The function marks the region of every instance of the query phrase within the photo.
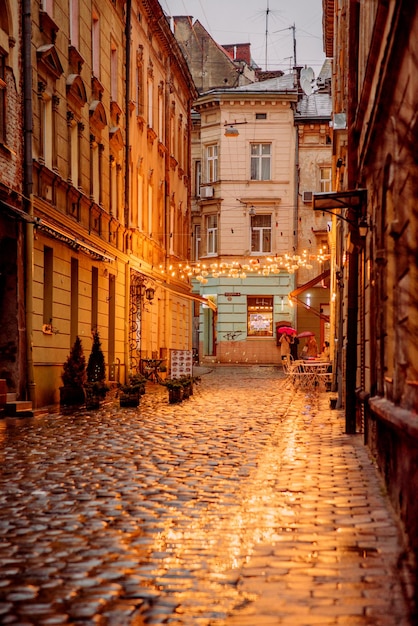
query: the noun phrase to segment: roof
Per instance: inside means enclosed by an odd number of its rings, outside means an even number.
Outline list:
[[[238,87],[233,90],[235,92],[259,92],[257,93],[279,91],[283,92],[292,91],[296,91],[295,80],[295,76],[294,72],[289,74],[285,74],[281,76],[272,78],[265,80],[256,82],[243,86]]]
[[[304,95],[298,103],[295,115],[296,120],[299,118],[331,118],[332,108],[332,99],[331,94],[327,93],[316,92],[310,95]]]

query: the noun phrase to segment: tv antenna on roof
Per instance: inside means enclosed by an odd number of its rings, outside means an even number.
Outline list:
[[[268,22],[270,10],[269,7],[269,0],[267,0],[266,13],[266,23],[265,42],[265,70],[267,71],[267,59],[268,41]]]

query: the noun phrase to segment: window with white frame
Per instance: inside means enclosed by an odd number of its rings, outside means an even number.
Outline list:
[[[320,191],[323,192],[328,192],[332,190],[331,185],[331,168],[329,167],[321,167],[320,170]]]
[[[200,257],[201,234],[201,228],[200,224],[196,224],[194,227],[194,244],[193,251],[194,253],[193,260],[197,261]]]
[[[206,147],[206,183],[214,182],[218,180],[218,144],[214,144]]]
[[[271,180],[271,143],[253,143],[251,146],[251,180]]]
[[[206,222],[207,244],[207,255],[213,255],[217,254],[218,232],[218,218],[216,214],[213,214],[206,216]]]
[[[271,224],[271,214],[264,214],[260,215],[251,216],[251,253],[271,253],[271,235],[272,231]]]
[[[273,296],[247,296],[247,334],[249,337],[254,336],[273,336]]]
[[[195,195],[196,197],[200,197],[200,188],[202,180],[201,179],[201,162],[202,161],[198,160],[195,163]]]

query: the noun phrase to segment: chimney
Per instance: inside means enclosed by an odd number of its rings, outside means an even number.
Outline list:
[[[251,63],[250,47],[251,43],[245,43],[243,44],[228,44],[222,46],[228,55],[233,61],[238,62],[245,62],[249,67]]]

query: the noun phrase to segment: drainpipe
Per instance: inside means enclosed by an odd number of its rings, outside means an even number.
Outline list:
[[[293,229],[294,233],[293,240],[293,247],[296,254],[298,251],[298,231],[299,209],[299,178],[300,174],[299,155],[299,126],[294,124],[296,132],[295,135],[295,165],[294,174],[295,178],[294,183],[294,210]],[[296,302],[293,322],[297,324],[298,311]],[[293,288],[297,288],[297,280],[296,278],[297,274],[295,271],[294,278],[294,283]],[[296,105],[293,110],[293,114],[295,117],[296,109]]]
[[[131,4],[132,0],[127,0],[126,5],[125,45],[126,47],[126,61],[125,65],[126,71],[125,109],[125,161],[124,212],[125,229],[129,229],[129,207],[130,185],[130,104],[131,82]]]
[[[129,252],[131,248],[131,243],[126,234],[129,227],[129,205],[130,183],[130,110],[131,76],[131,0],[127,0],[126,7],[125,41],[126,57],[125,67],[126,71],[125,104],[125,174],[124,197],[124,220],[126,243],[126,251]],[[126,383],[131,368],[130,355],[130,326],[131,322],[130,307],[130,293],[131,275],[129,261],[125,266],[125,343],[124,354],[125,366],[124,379]],[[129,242],[129,251],[128,248],[128,240]]]
[[[24,208],[29,215],[33,217],[33,166],[32,143],[33,130],[32,89],[31,35],[31,0],[22,0],[22,46],[23,68],[22,72],[23,80],[23,135],[24,162],[23,171],[23,198]],[[33,277],[34,255],[34,222],[26,221],[26,297],[25,304],[26,326],[26,347],[27,389],[33,408],[36,408],[36,389],[33,358]]]

